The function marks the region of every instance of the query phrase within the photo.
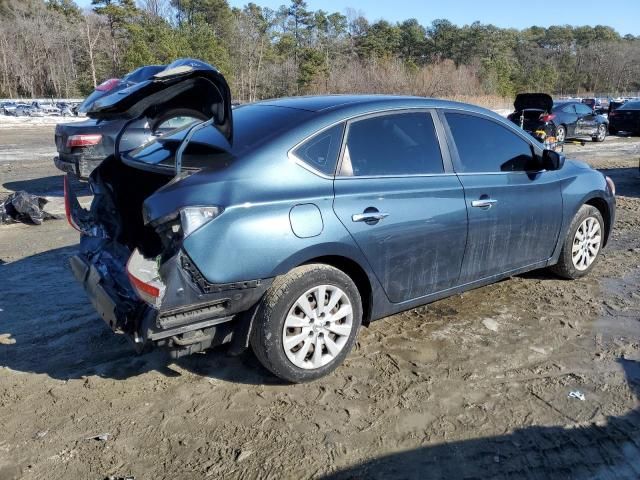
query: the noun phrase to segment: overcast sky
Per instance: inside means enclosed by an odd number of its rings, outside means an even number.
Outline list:
[[[347,7],[359,10],[371,21],[385,19],[394,22],[416,17],[421,24],[426,25],[436,18],[445,18],[459,25],[469,24],[477,20],[483,23],[492,23],[501,27],[512,27],[520,29],[534,25],[542,26],[557,25],[607,25],[614,28],[623,35],[629,33],[640,36],[640,0],[567,0],[552,2],[547,1],[489,0],[378,0],[371,1],[356,0],[307,0],[308,7],[314,10],[321,9],[327,11],[344,13]],[[252,0],[257,4],[275,9],[280,5],[289,3],[282,0]],[[250,2],[242,0],[228,0],[232,6],[241,7]],[[90,6],[92,0],[76,0],[82,7]]]

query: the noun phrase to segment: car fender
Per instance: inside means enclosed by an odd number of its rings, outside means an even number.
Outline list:
[[[615,217],[615,199],[612,195],[608,194],[605,177],[599,172],[592,169],[582,162],[568,161],[567,166],[568,174],[562,185],[563,211],[563,219],[560,232],[555,250],[550,263],[555,263],[559,256],[569,228],[574,217],[582,206],[587,203],[591,202],[595,199],[599,199],[605,202],[607,206],[609,218],[609,227],[606,233],[607,237],[611,230]]]

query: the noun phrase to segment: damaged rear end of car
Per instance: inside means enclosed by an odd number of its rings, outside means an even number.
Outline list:
[[[215,206],[184,206],[154,219],[145,214],[146,201],[159,191],[201,170],[203,155],[186,155],[181,167],[183,154],[192,134],[203,125],[215,128],[223,143],[232,140],[232,116],[230,91],[225,79],[215,68],[198,61],[188,60],[174,63],[148,80],[100,100],[91,112],[94,117],[123,120],[125,124],[118,137],[117,156],[106,159],[91,175],[89,181],[94,196],[89,210],[82,208],[69,180],[65,178],[65,206],[68,222],[81,233],[80,250],[70,261],[74,275],[82,285],[96,310],[114,332],[126,335],[139,352],[153,346],[167,347],[175,358],[228,342],[235,336],[240,345],[247,345],[238,313],[247,311],[262,295],[267,286],[259,281],[234,284],[210,284],[198,270],[182,247],[184,239],[220,214],[222,209]],[[139,146],[139,135],[128,137],[128,128],[138,129],[149,117],[177,107],[198,109],[210,120],[201,124],[184,126],[169,134],[166,143],[151,142]],[[162,148],[150,148],[162,158],[147,158],[150,149],[145,147],[156,143]]]

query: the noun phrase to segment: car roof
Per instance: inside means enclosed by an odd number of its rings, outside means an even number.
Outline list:
[[[414,96],[390,95],[324,95],[320,96],[309,96],[289,97],[260,101],[253,105],[261,105],[272,106],[304,110],[314,112],[326,112],[344,109],[365,111],[378,109],[411,108],[442,108],[461,109],[486,113],[492,111],[477,106],[453,101]]]

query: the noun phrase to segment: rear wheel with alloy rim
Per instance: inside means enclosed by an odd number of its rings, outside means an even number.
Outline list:
[[[566,138],[566,127],[563,125],[559,125],[556,130],[556,138],[559,143],[565,142]]]
[[[361,299],[357,288],[349,276],[334,267],[322,264],[313,264],[299,267],[276,279],[258,307],[251,340],[252,348],[258,359],[266,368],[279,377],[291,382],[304,382],[324,376],[336,368],[346,357],[353,346],[362,317]]]
[[[552,267],[553,271],[564,278],[573,279],[584,276],[592,269],[599,257],[604,242],[604,222],[601,214],[598,209],[590,205],[583,205],[574,218],[565,239],[558,263]]]

